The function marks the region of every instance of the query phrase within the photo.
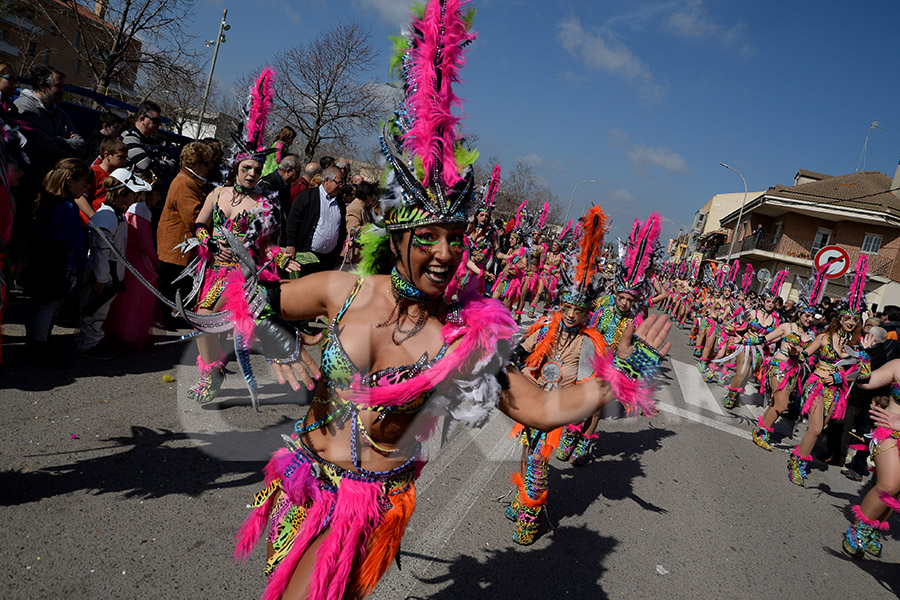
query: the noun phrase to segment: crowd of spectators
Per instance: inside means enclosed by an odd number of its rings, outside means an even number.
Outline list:
[[[26,308],[26,348],[29,361],[37,366],[66,366],[67,360],[50,338],[55,323],[79,327],[75,351],[89,358],[108,359],[124,351],[138,350],[149,344],[152,326],[172,330],[187,326],[140,284],[118,256],[123,254],[140,275],[170,300],[188,295],[192,278],[181,277],[192,256],[178,248],[190,236],[204,201],[221,185],[230,183],[234,177],[219,140],[208,138],[179,145],[163,142],[158,135],[165,118],[159,105],[146,100],[126,119],[109,112],[100,112],[95,128],[83,138],[60,105],[65,88],[65,73],[44,64],[30,72],[33,89],[18,89],[18,77],[10,64],[0,63],[0,116],[4,130],[0,146],[0,264],[4,277],[0,282],[22,293]],[[379,189],[360,174],[351,177],[349,159],[325,156],[306,164],[290,150],[297,133],[286,125],[276,134],[259,189],[275,202],[280,229],[279,243],[288,252],[312,252],[320,262],[305,266],[301,274],[351,266],[360,259],[354,243],[362,227],[370,221]]]

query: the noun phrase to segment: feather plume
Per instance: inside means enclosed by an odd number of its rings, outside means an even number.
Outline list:
[[[575,283],[580,286],[584,286],[591,278],[596,268],[596,257],[602,246],[604,237],[607,231],[608,219],[601,206],[594,206],[581,219],[584,235],[581,241],[581,249],[576,270]]]
[[[546,224],[550,211],[550,207],[549,202],[545,202],[543,206],[539,217],[537,226],[538,230],[542,230]]]
[[[265,67],[256,78],[250,92],[250,102],[248,120],[245,130],[247,150],[251,152],[259,151],[264,149],[263,139],[265,134],[268,115],[274,99],[274,71],[269,67]]]
[[[778,297],[780,294],[782,286],[785,281],[789,271],[788,269],[783,269],[776,274],[771,283],[767,291],[770,296],[774,297]]]
[[[754,274],[754,270],[753,265],[747,262],[741,288],[744,294],[749,293],[750,288],[752,284]]]
[[[461,180],[455,155],[457,128],[462,118],[453,113],[453,108],[462,106],[461,101],[455,94],[451,86],[460,81],[459,72],[465,61],[462,48],[474,39],[461,10],[465,2],[458,0],[435,0],[426,4],[422,17],[413,21],[413,27],[421,37],[409,52],[411,87],[408,91],[407,105],[412,115],[412,125],[404,136],[404,147],[422,159],[424,173],[423,184],[429,186],[434,176],[438,176],[446,187],[452,187]]]
[[[495,165],[490,182],[487,189],[483,202],[484,209],[490,212],[493,208],[496,194],[500,183],[501,169],[500,165]]]
[[[868,259],[867,255],[861,253],[857,261],[856,270],[853,281],[848,292],[848,304],[851,310],[858,312],[862,310],[864,301],[864,291],[867,278],[867,273]]]
[[[737,275],[740,269],[740,261],[737,259],[735,259],[730,268],[728,274],[728,282],[730,286],[733,286],[737,278]]]
[[[559,240],[563,240],[570,231],[572,227],[573,221],[570,219],[563,228],[560,232],[557,237]]]
[[[552,317],[545,317],[537,321],[527,332],[526,337],[529,337],[546,326],[547,329],[544,336],[535,346],[533,350],[529,355],[526,361],[526,366],[536,369],[540,367],[544,359],[548,357],[555,344],[562,316],[559,311],[552,312]]]
[[[642,225],[637,219],[633,228],[625,258],[626,281],[628,285],[633,286],[646,277],[646,272],[660,233],[661,223],[660,215],[654,212]]]

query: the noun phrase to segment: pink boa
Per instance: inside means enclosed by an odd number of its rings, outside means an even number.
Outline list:
[[[613,362],[615,349],[604,355],[596,354],[592,359],[592,366],[597,376],[609,383],[616,398],[625,408],[627,416],[637,416],[639,411],[648,417],[654,415],[657,411],[650,387],[645,385],[640,381],[632,379],[614,367]]]
[[[223,310],[230,311],[235,333],[243,337],[245,349],[252,343],[255,328],[255,322],[244,294],[244,288],[245,280],[239,268],[232,268],[225,277],[225,286],[222,294],[224,299]]]

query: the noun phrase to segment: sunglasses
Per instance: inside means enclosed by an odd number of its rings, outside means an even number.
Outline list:
[[[162,117],[160,116],[152,117],[144,116],[143,118],[148,120],[154,123],[155,124],[161,124],[162,122]]]

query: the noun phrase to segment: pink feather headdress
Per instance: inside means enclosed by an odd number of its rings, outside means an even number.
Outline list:
[[[495,199],[501,180],[501,168],[499,164],[494,166],[491,179],[484,193],[480,210],[490,212],[493,210]]]
[[[233,157],[233,162],[237,162],[251,158],[255,158],[261,161],[265,161],[265,155],[275,150],[265,148],[264,139],[268,118],[274,99],[274,83],[275,73],[273,69],[267,66],[261,70],[250,89],[246,110],[246,123],[243,128],[242,134],[236,140],[236,150]]]
[[[789,272],[788,268],[778,272],[767,287],[764,293],[765,297],[775,298],[780,296],[781,289]]]
[[[652,213],[645,222],[635,221],[625,252],[625,257],[618,269],[616,280],[616,292],[628,292],[638,298],[644,298],[652,289],[649,279],[649,269],[652,263],[653,255],[659,251],[658,242],[661,225],[661,219],[659,213]],[[686,260],[683,264],[686,273],[687,267]]]
[[[754,270],[753,265],[747,262],[741,288],[744,294],[749,293],[752,283],[754,274]]]
[[[865,293],[865,287],[867,279],[868,256],[860,252],[852,282],[849,288],[847,296],[842,304],[841,311],[857,314],[864,312],[866,308]]]

